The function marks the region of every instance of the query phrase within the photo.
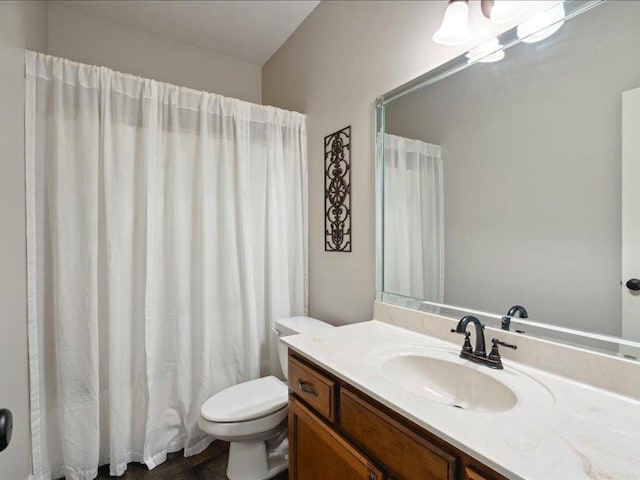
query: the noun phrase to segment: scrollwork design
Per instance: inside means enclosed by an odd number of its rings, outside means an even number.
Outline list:
[[[349,126],[341,130],[325,137],[325,251],[351,252],[351,212],[350,163],[351,127]]]

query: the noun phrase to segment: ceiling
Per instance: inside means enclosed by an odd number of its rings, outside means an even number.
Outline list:
[[[119,24],[171,39],[181,43],[210,50],[240,60],[261,66],[270,58],[318,4],[320,0],[196,0],[167,0],[163,1],[145,0],[54,0],[54,4]]]

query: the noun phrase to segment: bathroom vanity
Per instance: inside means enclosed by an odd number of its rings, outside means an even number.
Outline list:
[[[321,368],[305,357],[292,353],[289,358],[289,372],[295,372],[290,381],[290,404],[289,421],[290,443],[290,478],[295,480],[310,479],[321,480],[346,479],[381,480],[387,478],[414,480],[453,480],[461,478],[475,480],[503,479],[504,477],[443,440],[391,410],[356,388]]]
[[[451,342],[373,320],[311,335],[301,335],[284,338],[290,349],[289,362],[290,410],[289,414],[290,476],[291,480],[356,479],[462,479],[637,478],[640,471],[640,433],[629,420],[640,417],[639,400],[580,383],[507,359],[503,370],[493,370],[460,358],[459,336],[452,336]]]

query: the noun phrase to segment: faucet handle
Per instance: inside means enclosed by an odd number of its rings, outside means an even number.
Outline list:
[[[470,332],[466,331],[460,332],[459,331],[455,329],[451,329],[451,333],[457,333],[465,336],[464,343],[463,342],[462,352],[472,353],[473,351],[470,340]]]
[[[496,338],[493,338],[492,341],[493,346],[496,347],[499,345],[502,346],[513,349],[513,350],[517,349],[517,345],[507,343]]]
[[[470,334],[469,332],[465,332],[465,337],[462,349],[462,352],[465,352],[470,354],[473,353],[473,349],[471,345],[470,338]]]
[[[499,345],[516,350],[518,346],[504,342],[496,338],[492,338],[492,347],[491,351],[488,356],[488,360],[492,362],[492,368],[503,369],[502,360],[499,351],[498,345]]]
[[[470,332],[466,331],[461,331],[454,328],[450,329],[451,334],[452,333],[456,333],[461,335],[465,335],[465,337],[469,337],[470,336]]]

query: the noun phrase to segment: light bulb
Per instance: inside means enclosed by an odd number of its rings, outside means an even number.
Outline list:
[[[564,3],[561,1],[549,9],[534,16],[517,27],[517,35],[524,43],[534,43],[546,39],[558,31],[564,23],[565,14]]]
[[[445,14],[440,29],[433,34],[433,41],[439,44],[446,45],[461,45],[466,43],[471,39],[468,29],[469,6],[466,0],[455,0],[450,2],[446,9]]]
[[[482,43],[469,51],[465,56],[469,59],[469,63],[476,61],[476,60],[483,63],[488,63],[502,60],[506,56],[497,38],[492,39]]]
[[[520,16],[530,7],[533,2],[531,1],[517,0],[495,0],[490,12],[490,20],[494,23],[499,24],[506,23]]]

